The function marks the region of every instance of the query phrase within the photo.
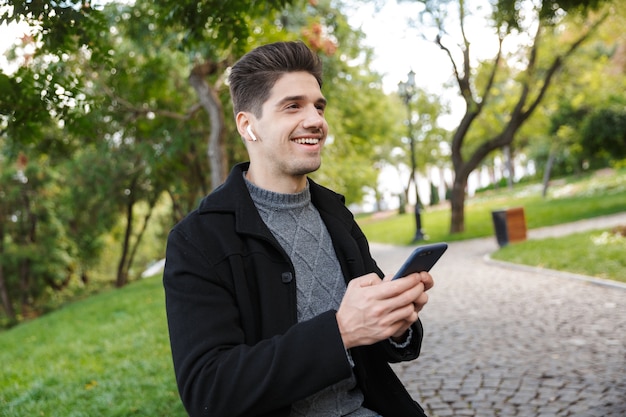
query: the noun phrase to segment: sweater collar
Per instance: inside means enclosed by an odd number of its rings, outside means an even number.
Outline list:
[[[308,180],[303,191],[296,193],[280,193],[272,191],[259,187],[247,179],[246,179],[244,174],[244,180],[252,199],[257,207],[264,207],[267,209],[274,211],[279,211],[302,208],[311,202],[311,195]]]
[[[237,219],[237,230],[260,233],[264,231],[265,227],[251,197],[243,175],[249,168],[249,161],[234,166],[225,182],[202,201],[198,209],[199,214],[214,212],[234,212]],[[346,225],[352,224],[352,216],[347,209],[339,210],[337,206],[344,206],[345,197],[319,185],[309,178],[309,190],[312,202],[323,217],[328,216],[334,217]]]

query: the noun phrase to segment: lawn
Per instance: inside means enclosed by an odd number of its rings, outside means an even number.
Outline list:
[[[422,214],[422,227],[429,241],[453,241],[494,235],[491,211],[515,207],[523,207],[528,228],[542,227],[626,211],[626,169],[616,172],[576,177],[561,181],[551,187],[547,198],[541,198],[541,186],[537,184],[515,186],[513,190],[500,190],[485,192],[467,200],[465,214],[465,232],[450,236],[450,210],[447,205],[426,208]],[[410,245],[415,231],[415,222],[412,212],[400,215],[382,216],[378,214],[370,216],[359,216],[357,220],[370,241],[401,245]]]
[[[490,236],[495,236],[491,211],[514,207],[523,207],[528,229],[542,227],[626,211],[626,170],[604,173],[559,181],[558,185],[552,186],[548,198],[541,198],[541,185],[535,184],[515,187],[513,191],[494,191],[483,193],[467,201],[466,208],[466,232],[454,235],[449,235],[450,211],[447,207],[429,208],[422,213],[423,228],[430,241],[447,241]],[[553,239],[528,241],[503,248],[492,255],[494,259],[560,270],[626,282],[626,239],[619,234],[606,230],[602,230]],[[410,244],[415,230],[413,214],[359,217],[358,221],[370,241],[403,245]]]
[[[69,305],[52,313],[0,333],[0,417],[42,416],[77,417],[110,416],[166,416],[173,417],[186,415],[178,397],[174,378],[165,317],[163,291],[160,277],[154,277],[133,283],[122,289],[109,291]]]
[[[595,277],[620,281],[626,283],[626,229],[620,230],[601,230],[574,234],[561,238],[550,238],[539,240],[526,241],[507,246],[492,254],[492,258],[509,262],[571,272]]]

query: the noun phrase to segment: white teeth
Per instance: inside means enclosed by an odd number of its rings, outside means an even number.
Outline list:
[[[319,139],[315,138],[302,138],[298,139],[295,139],[294,142],[300,144],[312,144],[310,145],[317,144],[319,141]]]

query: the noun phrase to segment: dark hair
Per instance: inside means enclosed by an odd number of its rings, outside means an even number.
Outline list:
[[[315,77],[320,87],[322,86],[322,64],[320,58],[301,41],[294,41],[290,42],[278,42],[265,45],[256,48],[245,55],[232,67],[229,77],[229,83],[234,115],[241,111],[248,111],[260,118],[262,114],[262,105],[268,98],[271,90],[278,79],[283,75],[290,72],[304,71],[309,73]]]

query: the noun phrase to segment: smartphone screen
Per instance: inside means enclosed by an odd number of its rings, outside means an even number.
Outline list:
[[[407,259],[405,262],[396,273],[393,278],[394,279],[400,278],[416,272],[429,271],[435,264],[447,249],[447,243],[442,242],[440,243],[430,244],[417,247]]]

